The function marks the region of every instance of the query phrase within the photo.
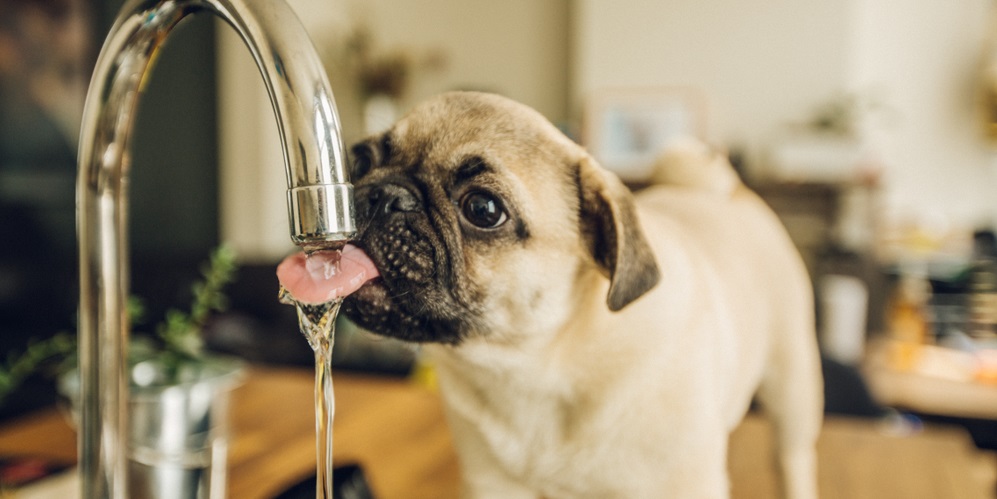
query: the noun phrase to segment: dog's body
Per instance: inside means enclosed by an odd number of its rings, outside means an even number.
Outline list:
[[[649,188],[633,201],[623,185],[533,112],[492,95],[448,94],[420,107],[387,134],[355,149],[362,158],[357,177],[358,199],[370,201],[365,221],[371,226],[359,240],[379,268],[385,282],[363,288],[343,305],[348,317],[377,332],[423,342],[434,359],[463,472],[468,497],[714,498],[727,496],[726,451],[729,432],[740,422],[755,394],[774,419],[786,493],[793,498],[816,497],[814,445],[820,427],[822,395],[810,287],[803,264],[774,214],[720,162],[692,152],[672,161],[675,174],[663,173],[670,183]]]
[[[770,393],[765,401],[778,417],[788,418],[784,430],[801,432],[783,437],[800,455],[809,452],[818,429],[820,387],[811,342],[810,292],[800,275],[801,266],[770,213],[753,194],[742,190],[729,197],[677,187],[659,187],[638,197],[639,216],[664,273],[660,285],[620,312],[610,312],[604,304],[607,285],[596,278],[580,289],[579,307],[551,341],[528,348],[469,342],[460,348],[432,347],[470,488],[485,497],[656,497],[724,497],[727,490],[725,457],[728,433],[739,423],[763,378]],[[811,473],[813,462],[799,462],[796,472]]]

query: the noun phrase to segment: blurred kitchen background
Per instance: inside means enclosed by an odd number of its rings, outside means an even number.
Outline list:
[[[668,0],[509,0],[501,2],[450,0],[291,0],[325,61],[348,144],[384,126],[423,98],[450,89],[495,91],[536,108],[638,190],[646,184],[649,166],[671,138],[693,134],[729,156],[742,175],[779,213],[804,255],[816,287],[829,411],[870,416],[899,415],[901,424],[935,420],[965,426],[981,449],[997,448],[997,242],[997,4],[991,0],[934,1],[868,0]],[[131,192],[132,293],[145,298],[151,317],[189,300],[186,286],[210,250],[224,240],[239,252],[241,269],[237,283],[229,288],[232,310],[219,320],[208,343],[259,362],[310,365],[311,353],[297,334],[292,310],[277,304],[274,265],[290,251],[284,192],[286,184],[272,112],[250,55],[231,31],[207,16],[194,17],[169,38],[145,91],[135,134]],[[85,90],[102,38],[121,3],[115,0],[0,0],[0,358],[21,351],[30,340],[73,329],[77,296],[74,215],[77,137]],[[344,368],[404,373],[409,359],[380,342],[374,350],[339,360]],[[38,375],[0,410],[2,419],[52,402],[51,381]]]

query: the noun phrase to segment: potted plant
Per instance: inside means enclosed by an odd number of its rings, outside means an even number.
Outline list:
[[[228,299],[222,289],[233,279],[237,267],[233,250],[223,245],[211,253],[209,261],[202,269],[202,278],[192,286],[193,301],[188,311],[170,309],[151,334],[135,333],[129,346],[128,362],[130,383],[129,438],[130,465],[129,495],[135,497],[224,497],[228,393],[241,381],[244,366],[241,360],[208,352],[204,349],[203,332],[213,313],[226,309]],[[0,403],[25,377],[47,366],[57,366],[59,392],[74,406],[79,395],[79,374],[75,368],[76,336],[61,332],[49,339],[30,343],[21,355],[11,355],[0,367]],[[134,298],[129,301],[129,316],[139,323],[143,308],[140,301]]]

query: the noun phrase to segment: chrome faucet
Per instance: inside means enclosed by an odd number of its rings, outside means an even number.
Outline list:
[[[292,242],[308,251],[340,245],[354,233],[352,187],[348,179],[337,112],[325,72],[302,25],[284,0],[129,0],[121,10],[100,52],[87,96],[81,132],[77,189],[77,212],[80,276],[79,347],[81,380],[79,442],[80,470],[83,498],[124,498],[127,494],[127,428],[128,378],[126,356],[130,331],[125,307],[129,276],[127,233],[127,182],[131,161],[129,145],[137,104],[157,51],[171,30],[187,15],[204,11],[218,15],[238,32],[260,68],[277,120],[287,175],[289,220]]]

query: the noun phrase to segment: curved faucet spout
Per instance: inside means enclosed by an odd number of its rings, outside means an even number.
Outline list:
[[[88,93],[81,132],[77,189],[80,272],[80,468],[84,497],[127,497],[127,379],[125,356],[130,331],[124,305],[128,294],[127,221],[127,176],[132,163],[128,147],[138,100],[155,56],[167,35],[187,15],[202,11],[213,12],[234,28],[246,43],[261,72],[276,115],[287,175],[289,221],[292,241],[307,250],[340,245],[354,233],[352,187],[348,179],[337,111],[325,73],[303,26],[284,0],[130,0],[123,8],[102,47]]]

